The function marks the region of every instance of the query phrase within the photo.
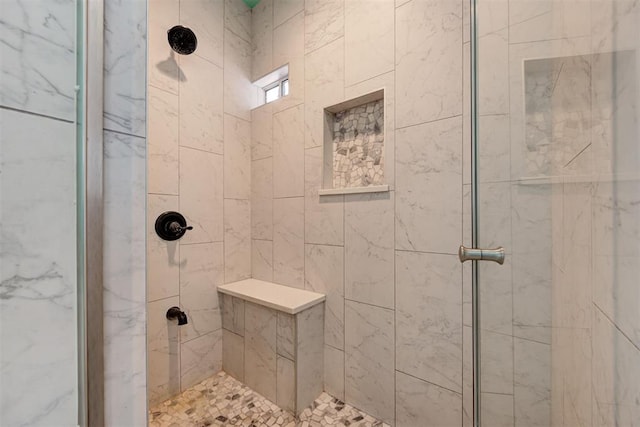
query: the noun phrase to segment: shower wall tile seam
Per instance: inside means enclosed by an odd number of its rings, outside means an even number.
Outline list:
[[[196,53],[193,53],[193,56],[197,57],[202,60],[216,67],[221,70],[224,68],[224,65],[222,65],[218,64],[207,58]],[[228,30],[232,32],[234,31]]]
[[[251,161],[253,162],[262,160],[266,160],[273,157],[272,155],[268,155],[270,156],[266,156],[262,157],[263,156],[257,157],[252,157]]]
[[[226,112],[225,112],[222,114],[230,116],[238,120],[240,120],[246,123],[251,123],[251,120],[249,119],[243,118],[236,115],[232,113]]]
[[[454,393],[460,396],[461,396],[463,392],[450,389],[439,384],[431,381],[429,381],[420,377],[395,368],[395,372],[400,373],[421,381],[435,386],[444,390],[446,390],[452,393]]]
[[[509,393],[502,393],[486,391],[483,391],[480,393],[489,395],[504,396],[513,396],[513,394]]]
[[[221,240],[214,240],[197,242],[181,243],[180,243],[179,247],[188,247],[204,245],[209,245],[213,243],[223,243],[224,239],[219,239]]]
[[[178,96],[179,96],[179,92],[177,89],[175,92],[170,90],[163,86],[157,84],[149,83],[148,84],[149,87],[163,92],[167,94]]]
[[[462,113],[458,113],[460,114],[456,114],[449,116],[445,117],[441,117],[433,120],[423,121],[395,128],[396,131],[401,130],[409,129],[415,127],[427,124],[431,124],[440,122],[453,119],[456,118],[461,118],[463,117]]]
[[[160,301],[172,299],[176,297],[179,297],[179,293],[174,293],[176,294],[172,294],[159,298],[149,299],[148,298],[147,303],[151,303]]]
[[[273,197],[273,200],[293,199],[303,199],[306,197],[303,195],[297,195],[293,196],[285,196]]]
[[[396,369],[398,365],[398,311],[396,309],[398,305],[397,299],[398,291],[398,283],[397,279],[398,271],[396,259],[397,257],[395,250],[398,234],[397,207],[397,193],[394,193],[393,200],[393,281],[394,314],[393,323],[394,321],[393,366],[394,372],[393,379],[394,383],[393,398],[394,412],[393,414],[395,423],[398,419],[398,404],[397,400],[398,392],[398,382]],[[394,139],[393,148],[393,159],[394,163],[397,161],[397,147],[395,135],[397,128],[396,102],[397,76],[398,57],[397,40],[397,7],[394,7],[393,12],[393,71],[393,90],[394,100],[393,123],[393,135]],[[393,191],[397,190],[398,176],[398,169],[394,165],[393,170]]]
[[[397,252],[409,253],[424,254],[444,255],[457,257],[459,253],[455,252],[445,252],[427,251],[415,250],[405,249],[401,249],[395,248],[394,250]]]
[[[307,240],[305,242],[305,247],[306,245],[313,246],[319,246],[330,247],[343,248],[346,246],[343,244],[341,245],[337,244],[317,243]]]
[[[314,49],[307,51],[305,51],[304,55],[305,57],[314,53],[330,44],[335,42],[341,39],[343,39],[346,37],[344,35],[337,37],[334,39],[327,42],[321,46],[315,47]],[[350,86],[348,87],[353,86],[353,85],[348,85]],[[357,84],[360,82],[353,84]]]
[[[285,108],[284,108],[272,113],[273,116],[279,115],[290,110],[301,106],[305,104],[304,100],[301,101],[292,105],[290,105]],[[289,100],[285,97],[270,103],[273,105],[281,101],[284,101]],[[271,156],[264,157],[266,158],[273,157],[273,155],[269,155]],[[287,95],[290,96],[292,95]]]
[[[351,302],[381,309],[389,311],[396,311],[395,306],[392,308],[370,303],[357,300],[350,298],[346,298],[345,296],[344,300],[347,301]]]
[[[387,74],[395,72],[395,67],[391,69],[386,70],[388,71],[381,72],[375,75],[355,82],[348,85],[345,84],[345,89],[350,89],[356,86],[361,85],[364,83],[378,79],[383,76]],[[394,123],[394,129],[396,129],[395,126],[395,120]]]
[[[12,111],[18,113],[25,114],[36,117],[53,120],[61,122],[70,124],[74,124],[75,121],[57,117],[49,115],[43,114],[33,111],[16,108],[5,105],[0,105],[0,110]]]
[[[613,321],[609,315],[594,301],[592,301],[593,306],[604,316],[607,320],[635,349],[637,351],[640,353],[640,349],[636,343],[630,338],[626,332],[621,329],[617,322]]]
[[[303,9],[285,20],[279,24],[272,27],[272,31],[274,31],[284,25],[293,20],[301,14],[304,16],[305,12],[305,7],[303,7]]]
[[[226,30],[233,34],[233,35],[237,37],[242,41],[251,45],[253,41],[247,40],[242,36],[232,29],[232,27],[225,25],[224,28]],[[210,61],[208,62],[210,62],[215,65],[217,65],[216,64]]]
[[[187,146],[179,144],[179,148],[182,149],[196,151],[215,155],[222,156],[225,154],[222,152],[217,152],[209,150]]]
[[[210,335],[220,332],[220,331],[224,328],[220,327],[216,329],[193,337],[186,340],[180,340],[180,345],[185,344],[201,338]]]
[[[147,192],[147,195],[158,196],[164,196],[179,197],[179,192],[174,193],[164,192]]]
[[[146,140],[147,138],[148,137],[133,134],[122,131],[109,129],[104,128],[103,130],[104,132],[108,132],[113,134],[117,134],[129,137],[137,138],[138,139],[142,139]]]
[[[144,134],[140,133],[132,133],[125,131],[112,128],[111,128],[107,126],[103,127],[103,130],[106,131],[123,135],[130,136],[143,139],[145,139],[148,137]]]
[[[530,44],[543,43],[552,42],[565,41],[569,41],[583,39],[587,39],[591,37],[584,35],[582,36],[578,36],[564,37],[544,39],[532,40],[521,41],[515,42],[508,42],[509,46],[513,46]]]

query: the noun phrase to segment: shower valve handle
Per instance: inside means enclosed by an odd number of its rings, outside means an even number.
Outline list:
[[[170,231],[177,234],[189,230],[193,230],[193,226],[182,226],[176,221],[170,223],[168,227]]]
[[[155,228],[156,232],[163,240],[172,241],[180,239],[188,230],[193,230],[193,226],[188,226],[185,217],[179,213],[174,211],[168,211],[161,214],[157,219],[155,223]]]

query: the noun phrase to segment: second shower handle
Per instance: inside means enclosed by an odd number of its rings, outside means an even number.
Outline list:
[[[174,211],[166,211],[158,216],[155,223],[155,230],[159,237],[164,240],[171,241],[177,240],[184,236],[186,232],[193,229],[193,227],[188,225],[184,216],[178,212]]]

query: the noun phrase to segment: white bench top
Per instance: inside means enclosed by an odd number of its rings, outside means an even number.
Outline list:
[[[258,304],[291,314],[296,314],[325,300],[325,295],[318,293],[255,279],[248,279],[216,287],[219,292]]]

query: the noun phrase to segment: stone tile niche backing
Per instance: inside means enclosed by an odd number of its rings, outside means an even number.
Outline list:
[[[366,96],[357,100],[349,101],[340,105],[358,104],[334,113],[330,113],[332,125],[332,152],[333,156],[332,169],[332,182],[333,188],[343,188],[364,187],[384,184],[384,100],[381,98],[372,100]],[[335,111],[336,106],[329,108],[328,112]]]

